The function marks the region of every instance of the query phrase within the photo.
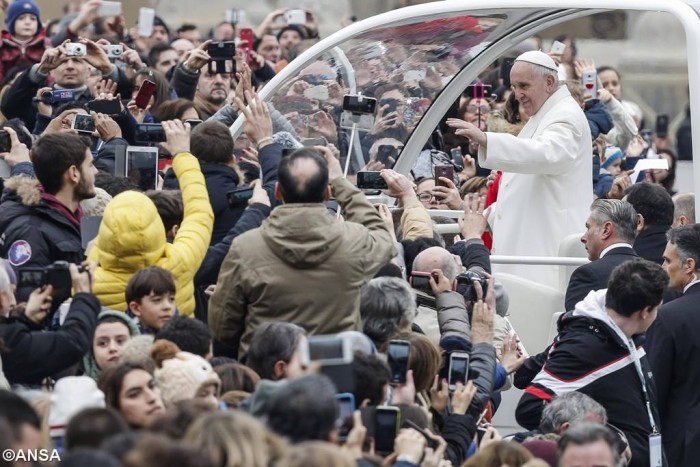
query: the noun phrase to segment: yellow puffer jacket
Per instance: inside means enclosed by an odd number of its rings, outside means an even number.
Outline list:
[[[89,259],[100,264],[95,272],[93,291],[103,306],[116,310],[126,310],[125,290],[128,282],[134,273],[143,268],[155,265],[171,271],[176,281],[176,303],[181,315],[192,316],[195,308],[193,278],[203,260],[210,243],[214,217],[204,179],[197,159],[189,153],[181,153],[173,159],[173,169],[181,186],[184,208],[183,221],[171,245],[166,242],[165,228],[153,203],[145,194],[131,190],[117,195],[106,207],[94,247],[89,255]]]

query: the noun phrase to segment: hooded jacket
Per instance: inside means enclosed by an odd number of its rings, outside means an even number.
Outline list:
[[[247,350],[252,333],[258,324],[268,321],[288,321],[303,327],[311,334],[331,334],[349,330],[361,330],[359,307],[361,286],[395,255],[392,240],[379,214],[360,191],[344,179],[339,178],[331,182],[338,204],[346,210],[346,220],[342,221],[330,216],[324,204],[287,204],[277,207],[260,228],[248,231],[235,239],[222,265],[216,291],[210,300],[208,321],[214,337],[232,348],[239,348],[239,356]]]
[[[609,423],[619,428],[627,437],[632,453],[631,467],[649,467],[648,436],[652,433],[641,382],[627,343],[628,339],[606,311],[604,290],[590,292],[583,301],[579,302],[573,311],[565,313],[558,323],[559,333],[550,349],[543,367],[525,391],[516,409],[516,419],[520,425],[528,429],[538,428],[544,405],[558,395],[573,391],[579,391],[591,397],[604,406],[607,412]],[[644,350],[635,343],[637,356],[640,360],[650,398],[655,422],[659,423],[654,386],[650,378],[651,373]]]
[[[54,262],[60,260],[80,264],[84,258],[79,229],[63,215],[42,201],[39,180],[19,175],[6,180],[0,212],[0,256],[7,258],[14,269],[30,267],[45,267]],[[23,301],[27,299],[31,290],[19,289],[16,294],[19,301]]]
[[[205,255],[210,241],[214,218],[203,176],[196,158],[188,153],[180,153],[173,160],[173,169],[180,182],[184,207],[183,221],[172,244],[166,242],[165,228],[154,204],[146,195],[135,191],[127,191],[116,196],[106,207],[94,247],[89,256],[90,260],[99,263],[94,276],[94,291],[103,306],[118,310],[127,309],[124,292],[130,277],[139,270],[151,266],[158,266],[168,270],[173,274],[176,282],[176,305],[184,316],[192,316],[195,308],[193,278]]]

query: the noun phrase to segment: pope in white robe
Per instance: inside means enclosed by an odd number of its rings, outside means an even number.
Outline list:
[[[565,85],[559,86],[555,62],[541,51],[525,52],[516,59],[511,71],[512,88],[521,109],[530,119],[516,138],[510,134],[483,132],[473,125],[459,120],[448,120],[448,124],[459,129],[455,132],[479,144],[479,164],[484,167],[503,171],[498,193],[498,198],[488,215],[493,234],[492,254],[519,256],[558,256],[560,241],[569,235],[583,232],[593,198],[591,132],[586,118],[580,106],[571,96]],[[494,265],[494,271],[511,273],[558,289],[558,266]]]

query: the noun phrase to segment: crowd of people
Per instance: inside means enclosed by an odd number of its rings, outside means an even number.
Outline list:
[[[466,16],[438,25],[459,31],[448,46],[422,29],[391,28],[393,36],[425,40],[420,46],[362,36],[311,62],[263,101],[258,91],[320,37],[315,14],[303,9],[302,20],[285,10],[272,11],[255,30],[225,20],[209,30],[187,23],[174,30],[156,15],[148,38],[127,27],[122,16],[101,17],[103,1],[71,2],[64,17],[46,22],[33,0],[5,1],[6,25],[0,50],[1,159],[3,184],[0,214],[0,465],[32,465],[26,454],[44,449],[59,454],[61,465],[149,466],[563,466],[693,466],[698,453],[697,337],[700,254],[700,225],[696,224],[694,194],[674,192],[676,158],[666,134],[648,133],[638,106],[622,98],[621,77],[615,69],[577,58],[574,38],[556,38],[565,47],[547,55],[539,37],[529,38],[483,72],[451,107],[419,154],[403,154],[404,145],[433,101],[470,58],[470,49],[498,29],[498,21]],[[590,262],[573,271],[561,306],[557,337],[548,347],[525,350],[508,318],[509,298],[489,254],[556,256],[561,240],[580,231]],[[525,431],[503,436],[490,424],[512,386],[524,390],[514,415]],[[146,151],[145,130],[162,132],[152,172],[127,169],[129,152]],[[348,124],[347,95],[377,100],[368,125]],[[385,185],[383,202],[372,203],[374,191],[357,188],[360,172],[376,172]],[[643,159],[667,159],[669,168],[634,172],[634,164]],[[580,79],[595,71],[598,95],[587,95]],[[392,170],[400,157],[416,158],[409,175]],[[436,208],[461,212],[459,221],[431,216]],[[460,234],[438,234],[439,223],[455,223]],[[559,272],[553,267],[535,280],[550,285]],[[238,40],[230,58],[217,55],[226,42]],[[526,268],[506,270],[529,279]],[[241,131],[230,129],[242,114]]]

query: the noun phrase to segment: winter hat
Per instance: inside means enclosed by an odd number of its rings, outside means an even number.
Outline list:
[[[307,39],[308,35],[306,29],[300,25],[293,24],[289,24],[284,27],[279,31],[277,35],[277,39],[279,40],[284,32],[289,31],[293,31],[297,32],[302,40]]]
[[[38,23],[37,34],[42,31],[42,24],[40,16],[40,11],[37,5],[32,0],[17,0],[8,6],[6,17],[6,26],[9,32],[14,35],[15,34],[14,27],[14,23],[21,15],[29,13],[35,15]]]
[[[83,210],[83,216],[87,217],[98,216],[102,216],[107,205],[112,199],[111,195],[101,188],[95,187],[96,196],[92,198],[81,201],[80,205]]]
[[[119,363],[134,363],[142,366],[151,373],[154,371],[156,366],[154,361],[150,355],[154,339],[154,335],[137,335],[128,341],[122,351],[119,361]]]
[[[105,398],[104,394],[97,386],[96,382],[88,376],[70,376],[59,379],[56,383],[53,392],[50,397],[51,404],[49,414],[49,428],[51,437],[62,437],[65,433],[65,428],[72,416],[84,409],[89,408],[101,408],[105,407]]]
[[[608,145],[605,149],[605,159],[601,166],[603,169],[607,169],[611,164],[617,160],[622,158],[623,156],[622,152],[620,148],[614,146]]]
[[[194,399],[198,390],[202,387],[213,384],[220,389],[221,382],[219,377],[208,362],[200,356],[178,350],[176,345],[169,341],[160,339],[152,347],[151,354],[158,368],[154,372],[156,383],[160,389],[163,402],[168,408],[180,400]]]

